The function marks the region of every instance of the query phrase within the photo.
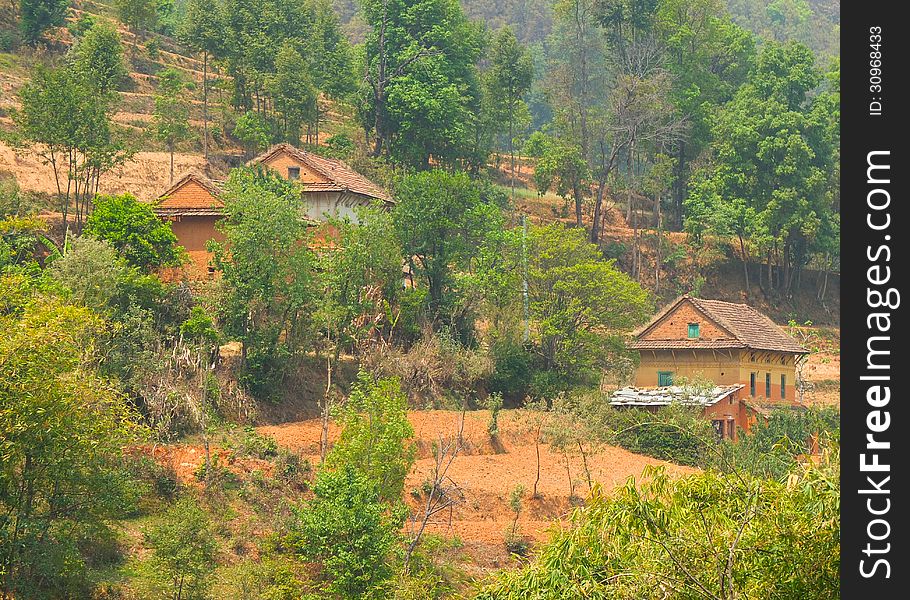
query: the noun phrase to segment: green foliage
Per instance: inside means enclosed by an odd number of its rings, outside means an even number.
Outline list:
[[[171,179],[173,180],[173,157],[177,143],[189,138],[191,133],[189,122],[190,103],[185,93],[186,85],[181,72],[175,68],[169,67],[158,74],[158,86],[154,99],[155,107],[153,113],[155,135],[158,140],[164,143],[171,155]]]
[[[270,459],[278,456],[278,446],[275,440],[270,436],[257,433],[252,426],[244,427],[242,436],[235,449],[236,453],[242,456],[250,456],[261,459]]]
[[[500,394],[503,398],[514,401],[522,401],[528,393],[531,374],[534,367],[534,357],[527,347],[507,339],[500,339],[491,344],[490,353],[493,360],[493,372],[489,381],[489,391]]]
[[[275,73],[270,80],[267,88],[274,101],[276,111],[281,115],[279,120],[282,130],[282,138],[286,141],[296,144],[300,142],[300,133],[302,125],[314,121],[318,110],[317,101],[318,91],[313,82],[306,62],[291,42],[287,42],[279,48],[275,61]]]
[[[399,541],[399,529],[403,524],[404,512],[399,510],[390,512],[387,504],[381,500],[376,482],[360,471],[351,463],[345,463],[337,470],[324,470],[318,474],[314,488],[315,499],[294,511],[296,519],[287,538],[287,544],[306,561],[321,563],[324,582],[324,594],[330,597],[345,599],[373,599],[386,598],[391,592],[394,558]]]
[[[266,148],[269,144],[271,140],[271,129],[267,121],[260,114],[249,111],[239,117],[236,122],[233,132],[234,137],[241,141],[249,154],[253,154]]]
[[[794,280],[793,273],[807,263],[813,252],[828,250],[840,222],[836,214],[836,180],[830,176],[835,169],[838,131],[830,124],[839,120],[839,112],[830,93],[810,95],[822,79],[810,50],[798,44],[784,45],[769,43],[763,49],[747,83],[740,88],[731,102],[719,111],[713,126],[715,160],[699,173],[686,204],[688,229],[697,236],[706,231],[722,235],[737,235],[744,246],[747,242],[771,261],[772,253],[784,272],[779,287],[789,292]]]
[[[421,168],[428,168],[430,157],[447,164],[466,161],[476,166],[482,165],[487,157],[485,152],[476,153],[474,135],[480,123],[477,119],[481,93],[476,65],[483,49],[483,38],[480,27],[466,18],[457,0],[423,0],[413,1],[360,0],[361,15],[370,27],[365,43],[365,84],[361,92],[363,121],[368,134],[375,136],[374,153],[387,155],[402,163]]]
[[[114,0],[113,5],[116,14],[120,21],[124,24],[134,33],[138,33],[141,31],[147,31],[154,27],[157,17],[157,0]]]
[[[210,576],[215,566],[217,545],[208,515],[195,498],[187,497],[181,499],[168,509],[160,522],[145,533],[146,542],[153,548],[152,561],[155,567],[154,573],[160,592],[176,600],[192,600],[207,597]]]
[[[709,422],[699,414],[700,410],[681,406],[662,407],[655,413],[634,409],[610,410],[608,439],[613,443],[633,452],[689,466],[703,466],[712,460],[715,444],[713,434]]]
[[[615,266],[614,261],[604,259],[595,245],[588,243],[583,230],[556,225],[530,227],[527,242],[527,267],[529,310],[543,362],[543,368],[578,381],[583,379],[592,368],[607,366],[615,349],[613,336],[644,321],[650,312],[649,294]],[[520,274],[521,250],[513,242],[506,268]]]
[[[817,466],[811,463],[794,468],[787,483],[755,479],[747,475],[706,472],[674,480],[662,469],[649,469],[642,481],[631,481],[618,492],[607,496],[598,486],[583,508],[574,512],[571,528],[558,532],[540,550],[533,562],[520,570],[503,572],[475,597],[481,600],[516,598],[691,598],[696,588],[699,596],[767,598],[776,597],[818,599],[839,597],[840,538],[838,452],[834,447],[824,462]]]
[[[161,267],[178,266],[183,261],[183,248],[177,245],[177,239],[169,225],[158,218],[147,203],[140,202],[129,193],[117,196],[97,196],[94,201],[95,207],[88,219],[84,230],[85,234],[107,242],[121,254],[129,264],[147,272]]]
[[[717,454],[711,456],[711,464],[718,469],[731,472],[744,471],[756,477],[783,480],[805,456],[811,454],[830,440],[840,441],[840,413],[833,408],[800,410],[777,409],[765,418],[761,418],[751,427],[748,436],[741,433],[737,442],[724,441],[721,445]]]
[[[267,396],[282,378],[287,359],[301,348],[310,329],[311,302],[314,292],[312,271],[315,259],[308,245],[307,224],[302,215],[299,190],[290,182],[268,172],[249,169],[237,169],[232,172],[222,197],[225,204],[225,218],[218,225],[227,237],[224,244],[210,242],[216,265],[223,273],[221,294],[218,311],[225,333],[243,342],[244,373],[243,380],[255,394]]]
[[[24,598],[88,597],[94,572],[86,562],[86,552],[110,536],[110,521],[127,513],[135,500],[132,481],[123,464],[122,448],[137,439],[140,433],[127,404],[96,371],[95,341],[103,323],[87,309],[63,304],[55,297],[39,294],[21,274],[0,277],[0,381],[0,518],[0,594]]]
[[[499,435],[498,420],[499,414],[503,405],[503,399],[501,395],[494,393],[488,397],[484,403],[485,407],[490,411],[490,419],[487,428],[489,434],[491,438],[495,438]]]
[[[20,0],[20,28],[27,43],[34,45],[39,41],[46,30],[50,28],[63,25],[70,7],[70,0]]]
[[[116,91],[120,83],[127,75],[127,71],[124,65],[121,39],[115,27],[109,23],[100,21],[92,24],[75,43],[70,53],[70,58],[73,68],[81,73],[84,78],[101,94],[105,95]]]
[[[423,280],[428,290],[431,313],[444,324],[458,325],[460,308],[457,272],[468,270],[477,251],[491,234],[501,229],[502,217],[497,206],[484,201],[477,186],[463,173],[451,174],[438,169],[404,177],[398,184],[395,191],[398,203],[393,212],[393,218],[404,255],[411,259],[417,277]]]
[[[413,436],[413,429],[407,418],[407,400],[396,378],[376,379],[367,372],[361,371],[338,418],[343,428],[338,440],[327,455],[324,471],[341,471],[352,467],[376,487],[379,499],[386,502],[397,502],[401,498],[405,479],[414,462],[415,446],[409,441]]]
[[[108,242],[88,237],[82,237],[72,240],[64,256],[53,263],[50,270],[52,278],[67,290],[72,301],[77,304],[85,306],[99,313],[109,312],[115,304],[119,284],[127,276],[128,268],[125,262]]]

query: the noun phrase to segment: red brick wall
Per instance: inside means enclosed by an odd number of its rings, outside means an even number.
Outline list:
[[[683,301],[677,308],[667,315],[640,339],[645,340],[651,340],[688,339],[688,323],[699,323],[699,338],[708,340],[715,339],[730,339],[731,336],[714,323],[709,320],[688,301]]]

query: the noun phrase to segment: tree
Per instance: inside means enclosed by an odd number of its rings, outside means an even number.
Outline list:
[[[311,123],[315,121],[317,112],[317,98],[318,92],[312,81],[305,60],[290,42],[281,46],[275,59],[275,73],[269,82],[268,89],[275,103],[275,109],[280,116],[283,139],[293,144],[299,144],[301,128],[304,123]]]
[[[515,166],[514,145],[516,121],[519,111],[528,110],[522,98],[529,92],[533,76],[533,64],[530,53],[517,40],[511,28],[505,27],[498,32],[493,41],[489,59],[492,64],[486,74],[487,94],[493,107],[493,124],[501,129],[504,121],[508,140],[512,194],[514,199],[514,186]]]
[[[373,154],[391,156],[407,164],[427,169],[431,155],[448,163],[463,158],[469,153],[471,123],[479,102],[479,84],[475,66],[483,48],[480,28],[467,20],[457,0],[361,0],[362,15],[371,29],[365,43],[365,62],[364,119],[365,129],[374,136]]]
[[[84,221],[90,211],[91,200],[98,190],[102,176],[127,160],[131,153],[112,133],[113,96],[99,93],[94,84],[86,80],[81,73],[66,67],[51,69],[38,66],[30,81],[19,90],[20,109],[13,111],[12,117],[16,126],[12,140],[15,145],[36,147],[37,152],[44,162],[52,167],[64,225],[68,230],[70,207],[74,204],[76,231],[80,231]]]
[[[391,579],[394,572],[392,555],[399,540],[399,530],[403,523],[403,512],[398,510],[390,512],[387,504],[380,499],[380,494],[375,482],[359,471],[351,464],[344,464],[339,469],[319,471],[314,488],[315,498],[307,504],[295,510],[296,521],[292,524],[287,544],[306,561],[320,561],[326,581],[324,590],[328,595],[346,600],[386,598],[391,591]]]
[[[311,302],[314,294],[313,267],[316,260],[308,246],[309,236],[298,187],[269,171],[243,168],[232,171],[223,195],[225,217],[218,225],[227,238],[223,244],[210,242],[216,265],[223,273],[223,294],[220,300],[219,312],[225,333],[242,342],[241,362],[244,373],[242,379],[255,393],[270,392],[283,375],[286,361],[298,351],[310,332]]]
[[[176,600],[188,600],[205,597],[210,573],[214,570],[217,546],[208,516],[196,499],[188,497],[180,500],[168,509],[161,522],[147,531],[145,535],[146,540],[153,549],[152,560],[156,567],[155,572],[156,577],[161,579],[161,586],[169,598]]]
[[[612,346],[611,337],[644,321],[650,313],[649,294],[615,266],[615,260],[605,260],[595,245],[588,243],[583,230],[555,225],[530,227],[527,240],[527,279],[530,317],[544,368],[554,370],[568,381],[582,379],[594,368],[604,366]],[[515,240],[503,268],[517,272],[521,268],[522,254]]]
[[[427,286],[432,312],[445,323],[450,322],[456,310],[457,296],[457,270],[468,270],[475,254],[491,232],[501,229],[502,218],[498,207],[482,199],[478,188],[465,173],[450,174],[440,170],[434,170],[404,177],[396,187],[398,203],[393,212],[393,218],[404,255],[408,258],[416,274],[424,280]]]
[[[248,156],[264,149],[269,145],[271,138],[271,134],[269,123],[262,117],[258,114],[252,111],[248,111],[238,118],[233,131],[233,135],[242,142]]]
[[[557,141],[545,145],[544,153],[539,159],[535,168],[534,180],[539,194],[544,194],[554,185],[557,194],[568,200],[569,194],[574,198],[576,227],[583,228],[582,212],[585,190],[589,188],[590,170],[583,157],[581,147]]]
[[[123,56],[121,40],[117,30],[111,25],[105,22],[96,22],[77,40],[70,53],[70,59],[73,66],[82,76],[91,85],[103,96],[116,92],[120,82],[126,77],[127,72],[123,62]]]
[[[20,0],[20,27],[27,42],[32,45],[37,44],[44,32],[49,28],[64,25],[70,6],[70,0]]]
[[[212,56],[221,56],[225,50],[225,22],[223,2],[212,2],[208,0],[189,0],[186,5],[185,14],[178,30],[178,37],[185,44],[194,50],[203,52],[203,155],[208,160],[208,119],[209,61]]]
[[[696,597],[723,600],[746,597],[778,597],[819,599],[839,596],[840,528],[839,451],[831,446],[819,465],[809,461],[793,467],[786,482],[754,478],[744,473],[719,473],[713,470],[674,480],[661,468],[648,468],[641,481],[632,481],[608,496],[598,485],[584,506],[575,513],[572,527],[553,535],[531,564],[521,570],[504,572],[475,597],[479,600],[552,597],[571,599],[617,597],[682,599]]]
[[[170,182],[174,180],[174,158],[175,148],[177,143],[188,138],[190,134],[189,119],[189,112],[190,104],[183,94],[186,88],[182,75],[177,69],[170,67],[158,73],[159,81],[158,88],[154,98],[155,107],[153,114],[156,138],[165,144],[170,154]]]
[[[126,402],[96,371],[95,339],[105,325],[87,308],[64,304],[56,297],[40,294],[23,275],[0,275],[0,358],[0,468],[0,595],[22,598],[86,597],[91,595],[85,549],[112,537],[111,521],[126,514],[133,499],[135,483],[125,474],[122,449],[141,437],[136,421]]]
[[[323,470],[330,471],[351,467],[362,473],[376,487],[380,501],[393,503],[401,500],[405,479],[413,464],[416,447],[409,441],[413,436],[413,429],[407,418],[407,397],[402,392],[398,380],[389,378],[377,379],[361,370],[346,402],[340,412],[341,435],[327,456]]]
[[[147,31],[153,27],[157,16],[157,0],[114,0],[114,9],[120,21],[127,26],[134,35],[138,35],[140,31]]]
[[[182,248],[177,245],[177,239],[170,226],[157,217],[148,204],[140,202],[129,193],[117,196],[98,196],[95,200],[95,209],[86,222],[84,234],[106,241],[110,244],[133,266],[147,272],[161,267],[178,266],[182,261]]]
[[[809,49],[799,44],[781,45],[770,43],[763,48],[754,71],[732,100],[718,114],[712,131],[714,138],[713,159],[699,176],[709,180],[688,203],[695,209],[704,201],[702,190],[710,189],[715,200],[737,207],[755,228],[751,236],[759,240],[767,262],[767,287],[790,294],[803,266],[808,263],[820,231],[831,230],[835,184],[830,175],[834,167],[837,138],[834,124],[839,118],[836,101],[823,94],[810,99],[810,92],[821,82],[821,75],[814,65],[814,57]],[[781,267],[775,284],[773,267],[774,263]]]
[[[67,290],[72,301],[78,305],[87,307],[100,314],[106,314],[111,310],[116,300],[118,287],[127,274],[128,266],[113,247],[105,241],[84,236],[71,241],[65,255],[53,263],[49,270],[52,278]]]

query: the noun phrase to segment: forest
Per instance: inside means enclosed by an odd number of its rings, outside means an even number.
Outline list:
[[[809,364],[821,374],[839,362],[837,289],[840,241],[838,4],[819,0],[503,0],[13,0],[0,6],[0,495],[0,599],[598,598],[830,598],[839,596],[839,405],[837,371],[799,384],[800,410],[776,410],[739,441],[722,440],[691,406],[672,405],[654,412],[611,408],[610,393],[633,380],[639,354],[626,346],[632,333],[675,296],[721,295],[761,307],[807,349]],[[342,163],[388,192],[389,199],[315,225],[301,213],[301,184],[248,161],[279,142]],[[155,211],[157,196],[190,167],[216,180],[224,214],[207,246],[212,277],[188,277],[189,252]],[[496,461],[489,497],[473,492],[459,464],[472,458]],[[494,531],[479,543],[453,527],[468,511]],[[714,383],[697,378],[680,382],[686,396],[704,394]],[[636,467],[610,478],[602,474],[620,457]],[[531,476],[516,476],[511,468],[526,449]],[[305,443],[288,444],[290,425],[309,431]]]

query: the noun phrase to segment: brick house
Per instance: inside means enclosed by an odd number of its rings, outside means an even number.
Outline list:
[[[392,200],[386,192],[339,160],[325,158],[296,148],[288,144],[278,144],[248,162],[249,167],[258,165],[275,171],[279,176],[300,182],[303,216],[314,223],[325,222],[328,216],[356,218],[355,207],[368,205],[377,200],[390,205]],[[219,198],[221,193],[220,184],[196,173],[190,173],[183,176],[160,195],[155,202],[154,210],[157,215],[170,223],[180,245],[187,249],[191,262],[185,271],[192,279],[214,274],[210,262],[212,257],[205,247],[208,240],[223,241],[224,236],[216,227],[217,221],[223,217],[224,204]],[[317,232],[317,237],[325,237],[326,231]]]
[[[747,305],[696,298],[684,295],[665,307],[646,325],[635,332],[635,339],[628,347],[638,350],[641,358],[635,377],[635,389],[671,388],[685,378],[690,380],[701,378],[723,387],[742,385],[739,389],[704,407],[705,418],[711,418],[722,437],[735,437],[736,427],[748,431],[751,425],[769,406],[798,404],[796,370],[798,364],[809,352],[766,316]]]

